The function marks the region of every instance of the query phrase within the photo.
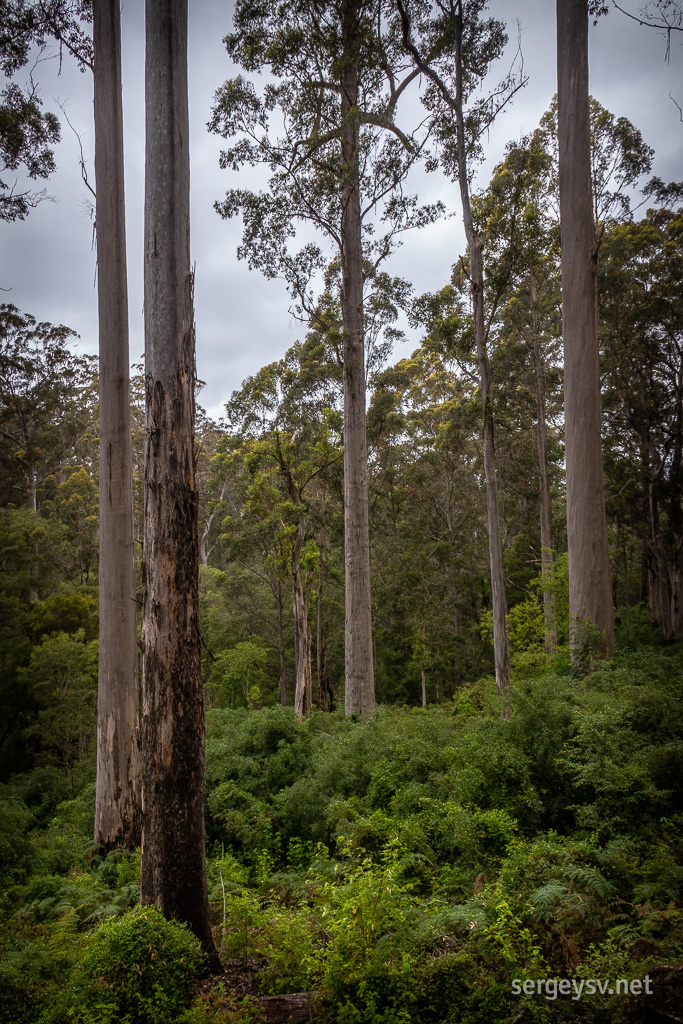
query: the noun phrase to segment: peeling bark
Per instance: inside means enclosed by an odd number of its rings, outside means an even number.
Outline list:
[[[194,422],[195,353],[189,235],[189,139],[187,93],[187,0],[147,0],[146,9],[145,362],[146,411],[143,588],[143,727],[141,903],[156,905],[167,916],[187,923],[200,940],[213,970],[220,967],[210,928],[204,846],[204,716],[198,617],[198,496],[195,480]]]

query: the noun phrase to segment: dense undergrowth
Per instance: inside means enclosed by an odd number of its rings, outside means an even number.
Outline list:
[[[381,707],[371,721],[357,723],[329,713],[298,723],[289,709],[209,710],[207,718],[207,831],[210,895],[219,947],[225,960],[245,956],[263,959],[262,990],[267,994],[321,989],[327,996],[327,1019],[344,1024],[423,1022],[427,1024],[505,1024],[564,1020],[634,1022],[676,1019],[681,1002],[683,851],[683,649],[673,646],[625,651],[584,676],[548,673],[515,682],[509,719],[502,719],[493,684],[486,680],[461,690],[454,702],[428,709]],[[256,1020],[248,1001],[206,995],[190,1006],[202,965],[197,943],[187,931],[150,910],[136,908],[138,860],[116,853],[99,863],[92,861],[93,778],[83,769],[73,798],[55,769],[39,769],[2,787],[0,817],[1,903],[0,1024],[115,1024]],[[582,980],[644,979],[650,977],[650,995],[575,994]],[[576,985],[570,994],[551,997],[556,980],[567,978]],[[535,980],[534,994],[512,993],[513,980]]]

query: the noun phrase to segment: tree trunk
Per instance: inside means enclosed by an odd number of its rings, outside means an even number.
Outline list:
[[[457,130],[458,174],[464,225],[469,251],[475,341],[479,366],[483,419],[484,463],[486,483],[489,547],[492,599],[495,674],[498,693],[502,695],[507,691],[510,681],[510,657],[506,623],[507,612],[497,482],[494,427],[491,390],[492,377],[487,345],[484,312],[484,281],[481,242],[475,231],[471,208],[463,110],[462,17],[456,19],[457,51],[455,113]]]
[[[589,641],[606,655],[614,649],[614,619],[610,580],[610,568],[604,496],[601,439],[601,405],[597,327],[597,253],[592,204],[588,74],[588,0],[557,0],[559,183],[560,187],[562,290],[564,354],[567,522],[570,584],[569,593],[571,642],[576,657]]]
[[[94,843],[106,852],[117,845],[133,850],[140,841],[139,708],[136,590],[134,556],[128,317],[119,0],[93,0],[95,153],[99,334],[99,419],[100,423],[99,504],[100,553],[99,564],[99,656],[96,793]]]
[[[295,714],[302,719],[305,705],[310,715],[312,681],[311,674],[311,640],[308,622],[308,612],[309,596],[302,579],[300,556],[304,541],[304,525],[301,519],[294,545],[292,559],[293,597],[293,608],[295,628],[295,654],[296,672],[295,695]]]
[[[344,330],[343,374],[344,390],[344,520],[345,542],[345,710],[347,715],[369,713],[375,706],[372,641],[367,449],[366,428],[363,300],[363,280],[358,153],[358,124],[355,113],[359,99],[358,37],[359,5],[357,0],[342,0],[343,66],[341,96],[342,134],[341,146],[344,186],[341,217],[342,311]]]
[[[189,236],[189,172],[187,82],[187,0],[146,0],[146,160],[145,183],[145,373],[146,397],[145,506],[143,574],[143,768],[142,777],[143,823],[140,896],[142,904],[155,904],[167,916],[188,923],[203,945],[212,971],[221,968],[210,929],[206,876],[204,826],[204,716],[198,620],[198,496],[195,483],[194,422],[195,354]]]
[[[535,282],[532,274],[530,281],[530,294],[532,302],[532,327],[537,417],[537,445],[539,470],[541,555],[541,569],[543,579],[552,579],[554,558],[553,559],[550,511],[550,501],[547,468],[547,436],[544,391],[544,370],[539,338],[538,317],[536,307],[537,295]],[[543,589],[544,616],[545,649],[547,655],[553,655],[557,648],[557,632],[555,608],[555,595],[552,591]]]
[[[275,590],[277,603],[278,627],[279,678],[278,687],[279,698],[281,706],[285,707],[287,703],[286,692],[285,657],[284,631],[283,624],[283,610],[282,589],[280,581],[277,581]]]
[[[672,633],[677,636],[683,635],[683,553],[679,547],[677,551],[675,561],[669,564],[669,574],[671,589],[671,623]]]
[[[318,710],[325,711],[325,689],[323,677],[324,652],[323,647],[323,625],[322,616],[323,590],[322,571],[320,566],[319,569],[316,608],[316,666],[317,688],[317,704]]]
[[[668,584],[668,561],[664,544],[661,534],[658,506],[654,480],[650,477],[648,481],[648,510],[650,526],[650,533],[649,548],[651,557],[650,564],[650,593],[651,621],[653,625],[661,625],[665,638],[669,638],[672,634],[673,629],[672,618],[672,601],[669,595]]]

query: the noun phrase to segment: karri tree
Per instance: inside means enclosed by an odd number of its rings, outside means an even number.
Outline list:
[[[439,141],[444,168],[458,181],[468,248],[474,338],[479,368],[483,423],[496,684],[500,695],[508,689],[510,680],[510,655],[506,624],[507,606],[499,507],[499,490],[496,469],[493,387],[484,301],[484,274],[481,236],[473,216],[470,188],[473,167],[481,148],[481,141],[497,114],[524,83],[523,73],[514,67],[492,93],[478,97],[476,93],[493,62],[502,55],[507,39],[503,24],[495,19],[484,19],[489,0],[437,0],[436,4],[410,3],[406,0],[395,0],[401,16],[403,45],[418,69],[429,82],[423,101],[431,113],[434,130]]]
[[[600,372],[597,325],[597,246],[593,210],[588,73],[588,0],[557,0],[558,127],[565,402],[567,529],[569,564],[569,599],[572,645],[577,658],[588,643],[607,654],[614,648],[614,619],[602,465]]]
[[[204,715],[198,613],[198,497],[195,481],[194,421],[195,417],[195,342],[190,247],[187,64],[187,0],[148,0],[146,7],[146,96],[145,241],[144,263],[146,412],[142,638],[143,658],[142,787],[143,817],[140,902],[157,905],[166,915],[188,923],[203,944],[211,969],[220,967],[210,928],[206,875],[204,824]]]
[[[120,845],[133,850],[140,839],[139,706],[136,587],[135,581],[129,354],[120,32],[119,0],[93,0],[95,158],[97,258],[98,262],[100,462],[99,466],[100,516],[99,608],[100,612],[100,641],[98,707],[97,771],[94,843],[105,850]]]
[[[235,144],[222,155],[222,166],[236,170],[244,163],[265,165],[272,171],[267,192],[232,189],[217,207],[225,218],[242,213],[245,237],[238,253],[270,277],[284,276],[295,299],[298,314],[313,323],[313,277],[327,269],[330,255],[311,240],[295,253],[290,244],[297,227],[305,225],[322,234],[331,245],[338,268],[337,283],[343,326],[345,582],[345,703],[347,714],[365,714],[375,706],[373,669],[365,391],[366,386],[364,290],[391,251],[396,234],[435,215],[434,209],[419,209],[415,200],[404,193],[402,185],[424,142],[400,129],[394,120],[399,99],[420,71],[409,67],[402,53],[391,6],[380,0],[337,0],[327,3],[293,0],[271,7],[249,0],[237,0],[233,33],[225,40],[231,58],[248,73],[267,72],[272,78],[260,98],[251,82],[241,77],[229,81],[218,91],[211,128]],[[381,221],[384,231],[372,233]]]

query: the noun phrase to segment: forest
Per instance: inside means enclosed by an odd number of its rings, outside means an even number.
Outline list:
[[[628,17],[665,38],[667,60],[683,32],[681,3],[655,0],[640,7],[584,0],[557,1],[557,91],[535,129],[508,142],[486,182],[479,174],[494,123],[528,84],[522,53],[503,61],[514,26],[494,18],[486,0],[235,0],[225,47],[236,73],[217,89],[206,129],[221,140],[225,192],[215,200],[215,217],[240,222],[239,260],[289,293],[298,338],[234,389],[218,418],[203,410],[190,243],[187,0],[145,0],[144,362],[130,353],[121,87],[121,16],[118,0],[0,0],[0,217],[7,225],[28,219],[46,198],[63,122],[41,95],[38,52],[49,45],[93,80],[94,124],[94,193],[100,357],[84,353],[73,330],[4,301],[0,310],[0,1024],[266,1024],[303,1019],[329,1024],[651,1024],[683,1018],[683,184],[660,177],[642,129],[589,94],[588,39],[598,21]],[[448,284],[422,294],[391,268],[398,246],[454,212],[411,191],[419,173],[439,174],[457,197],[466,245],[452,256]],[[393,352],[408,335],[418,339],[410,356]]]

